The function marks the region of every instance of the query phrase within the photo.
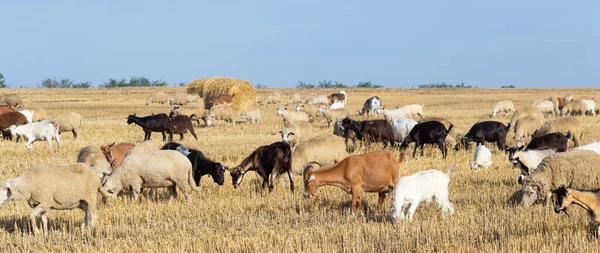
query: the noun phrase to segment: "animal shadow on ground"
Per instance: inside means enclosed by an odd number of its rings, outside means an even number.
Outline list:
[[[0,227],[5,231],[12,234],[25,233],[34,234],[28,214],[20,217],[10,217],[5,220],[0,220]],[[48,218],[48,227],[49,233],[56,231],[61,231],[66,230],[67,233],[70,233],[78,231],[81,229],[81,220],[66,219],[58,217],[53,217],[51,213],[47,214]],[[37,217],[37,225],[40,230],[42,229],[42,222],[40,217]],[[77,211],[81,211],[78,208]]]

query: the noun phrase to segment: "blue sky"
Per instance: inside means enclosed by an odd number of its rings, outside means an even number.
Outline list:
[[[254,1],[220,0],[196,1],[146,1],[109,0],[105,1],[0,1],[0,70],[10,87],[36,87],[41,80],[48,77],[67,78],[77,81],[90,81],[96,86],[112,78],[117,79],[142,76],[175,84],[202,77],[224,76],[240,78],[271,87],[293,87],[300,81],[316,83],[321,80],[331,80],[353,85],[361,81],[370,81],[388,87],[415,87],[419,84],[443,82],[462,83],[479,87],[499,87],[504,84],[520,87],[600,87],[600,1],[356,1],[352,0]]]

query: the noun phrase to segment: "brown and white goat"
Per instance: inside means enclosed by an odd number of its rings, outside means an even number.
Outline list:
[[[123,160],[128,151],[135,147],[135,144],[127,143],[120,143],[115,145],[115,141],[111,144],[107,145],[101,145],[100,148],[104,154],[107,160],[110,164],[111,166],[111,170],[113,170],[119,166]]]
[[[329,167],[315,171],[312,164],[316,162],[309,162],[304,169],[303,178],[305,188],[304,197],[314,196],[319,187],[327,185],[331,185],[339,187],[352,195],[352,210],[354,213],[356,205],[362,210],[360,199],[360,194],[362,191],[369,192],[376,192],[379,194],[378,211],[382,210],[386,194],[391,193],[398,182],[400,177],[399,170],[404,157],[403,152],[398,159],[390,150],[381,150],[363,154],[349,156],[338,163]]]

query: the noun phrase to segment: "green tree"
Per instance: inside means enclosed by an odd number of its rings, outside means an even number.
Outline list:
[[[360,82],[354,87],[359,88],[383,88],[383,86],[378,84],[372,84],[371,81],[366,81],[368,82]]]
[[[47,78],[43,80],[42,81],[39,85],[39,87],[44,88],[58,88],[60,84],[56,79],[57,78],[52,77],[51,78]]]
[[[5,79],[2,73],[0,73],[0,88],[6,88],[7,86],[5,82]]]
[[[299,81],[296,86],[296,88],[315,88],[315,85],[313,84],[301,81]]]
[[[92,86],[91,82],[85,81],[87,82],[83,82],[72,84],[71,88],[91,88]]]
[[[516,86],[512,85],[505,85],[501,86],[501,88],[516,88]]]

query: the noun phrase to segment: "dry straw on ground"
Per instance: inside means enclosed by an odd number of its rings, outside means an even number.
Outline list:
[[[234,101],[232,106],[234,110],[240,112],[252,108],[255,104],[256,95],[254,89],[249,81],[232,78],[214,77],[216,78],[203,78],[194,80],[189,83],[187,89],[188,93],[193,93],[198,94],[203,97],[205,108],[209,110],[212,106],[212,101],[222,94],[235,95]]]

